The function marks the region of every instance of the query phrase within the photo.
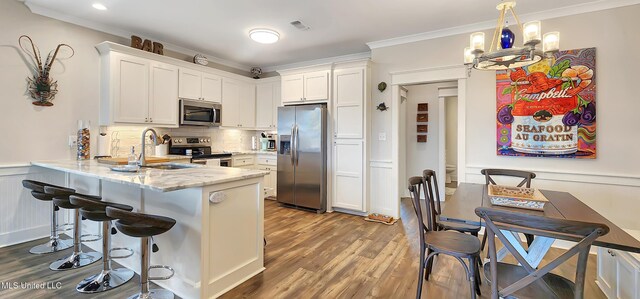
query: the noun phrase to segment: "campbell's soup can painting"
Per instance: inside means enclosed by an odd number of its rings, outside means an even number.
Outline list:
[[[526,67],[497,72],[497,112],[496,116],[497,126],[497,155],[575,158],[596,158],[595,131],[596,127],[595,100],[595,48],[584,49],[558,52],[552,59],[547,59]]]

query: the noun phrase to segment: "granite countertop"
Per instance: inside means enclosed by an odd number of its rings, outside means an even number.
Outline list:
[[[165,170],[150,168],[142,168],[139,172],[135,173],[116,172],[110,169],[113,165],[101,164],[94,160],[79,161],[75,160],[55,160],[53,161],[37,161],[31,162],[31,165],[99,179],[111,182],[135,186],[145,189],[161,192],[165,192],[196,187],[219,184],[228,182],[261,177],[269,173],[265,171],[215,166],[196,165],[188,164],[195,167],[190,168]]]

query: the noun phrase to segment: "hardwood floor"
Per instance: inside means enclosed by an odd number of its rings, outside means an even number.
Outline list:
[[[49,269],[49,264],[58,259],[67,256],[71,253],[71,249],[60,252],[44,255],[33,255],[28,252],[31,247],[44,243],[47,238],[0,249],[0,298],[4,299],[19,298],[39,299],[44,298],[126,298],[139,292],[140,288],[139,282],[140,278],[137,274],[127,283],[110,291],[94,294],[79,294],[75,289],[78,282],[89,276],[99,273],[102,268],[102,260],[79,269],[64,271],[53,271]],[[50,283],[53,288],[47,289],[25,289],[19,288],[7,289],[1,283]],[[112,262],[113,269],[118,267],[117,263]],[[160,288],[152,283],[150,288]],[[92,251],[85,247],[83,251]],[[59,288],[54,287],[59,283]]]
[[[275,201],[266,200],[265,205],[265,231],[268,244],[265,251],[265,271],[228,292],[221,298],[414,298],[417,285],[418,247],[415,215],[408,199],[402,201],[402,220],[391,226],[363,221],[362,217],[336,213],[317,214],[279,206]],[[109,292],[95,295],[83,295],[75,292],[75,284],[86,276],[97,273],[101,266],[100,262],[73,272],[55,272],[48,269],[48,263],[67,254],[67,251],[50,255],[32,255],[27,252],[30,247],[43,241],[36,241],[0,249],[0,282],[62,282],[62,288],[58,290],[16,290],[0,289],[0,298],[124,298],[138,291],[138,275],[125,285]],[[453,258],[442,257],[436,260],[430,281],[424,283],[422,298],[469,298],[469,292],[463,269]],[[596,258],[592,255],[589,260],[587,275],[586,298],[606,298],[595,284]],[[569,264],[563,265],[557,273],[574,280],[575,258]],[[482,283],[483,298],[489,298],[490,292],[488,284]],[[553,248],[548,255],[555,257],[563,252]]]
[[[417,285],[418,257],[417,225],[413,210],[408,200],[402,200],[402,220],[392,226],[367,222],[360,217],[337,213],[318,214],[281,207],[273,201],[266,201],[265,214],[265,232],[268,244],[265,253],[265,271],[225,294],[222,298],[415,298]],[[436,262],[430,281],[424,283],[422,298],[469,298],[469,288],[463,270],[455,259],[441,256]],[[596,258],[593,254],[589,260],[587,275],[586,298],[606,298],[595,284]],[[557,273],[573,280],[575,269],[575,257],[570,263],[562,266]],[[482,284],[482,298],[490,298],[490,290],[487,283]],[[553,249],[548,253],[550,257],[558,256],[563,250]]]

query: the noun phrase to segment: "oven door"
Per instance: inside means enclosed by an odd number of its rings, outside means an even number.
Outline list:
[[[220,159],[219,166],[224,167],[232,167],[232,159],[228,158],[222,158],[224,159]]]
[[[200,101],[196,101],[184,99],[180,99],[180,125],[203,126],[219,126],[221,122],[221,104],[215,103],[211,103]]]

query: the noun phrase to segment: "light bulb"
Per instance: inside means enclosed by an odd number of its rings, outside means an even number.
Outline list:
[[[524,44],[526,44],[532,42],[538,43],[541,39],[541,22],[539,21],[532,21],[524,24],[523,28],[523,38]]]
[[[551,32],[544,34],[543,41],[543,52],[552,52],[559,51],[560,47],[559,48],[560,33],[556,31],[557,32]]]
[[[470,49],[473,51],[479,51],[483,52],[485,47],[484,43],[485,41],[485,36],[484,32],[475,32],[470,35]]]

